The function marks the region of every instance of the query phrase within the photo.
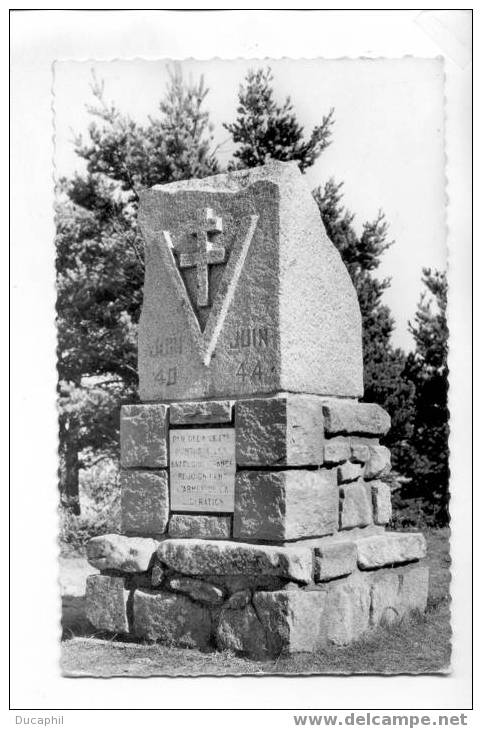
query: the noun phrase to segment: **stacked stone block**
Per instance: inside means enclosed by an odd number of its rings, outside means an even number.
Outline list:
[[[88,544],[88,560],[101,573],[88,578],[87,591],[88,617],[98,630],[202,649],[213,646],[259,657],[287,652],[312,651],[331,643],[343,646],[382,622],[399,620],[413,610],[424,610],[427,598],[428,570],[422,562],[426,545],[421,534],[386,532],[385,527],[391,517],[390,487],[383,480],[390,470],[390,451],[378,441],[389,431],[390,418],[379,406],[318,396],[283,394],[275,397],[124,406],[121,418],[121,446],[122,534],[94,538]],[[175,513],[170,507],[169,430],[182,428],[217,426],[234,427],[236,448],[234,513]]]
[[[121,454],[122,534],[135,536],[223,539],[230,538],[242,541],[286,542],[329,535],[336,531],[389,523],[391,516],[390,488],[381,479],[390,471],[390,454],[387,448],[379,443],[379,438],[387,433],[390,425],[389,417],[379,406],[312,396],[288,394],[270,398],[256,398],[237,401],[211,401],[123,406],[121,421]],[[235,514],[191,514],[175,513],[170,509],[168,448],[169,430],[183,427],[225,425],[234,427],[236,443]]]

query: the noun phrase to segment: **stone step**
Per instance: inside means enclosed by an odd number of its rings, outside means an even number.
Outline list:
[[[313,559],[311,549],[300,546],[294,547],[283,547],[268,545],[259,545],[229,541],[168,539],[160,543],[157,552],[157,559],[173,570],[188,575],[271,575],[306,584],[312,580]]]

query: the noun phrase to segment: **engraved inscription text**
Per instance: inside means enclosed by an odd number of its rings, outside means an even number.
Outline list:
[[[170,429],[170,473],[171,507],[172,511],[215,512],[234,512],[235,454],[235,428],[197,428],[195,429]]]

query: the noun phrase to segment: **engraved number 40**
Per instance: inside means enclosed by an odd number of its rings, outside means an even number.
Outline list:
[[[176,384],[177,380],[177,367],[171,367],[165,369],[161,368],[156,372],[154,376],[154,380],[158,383],[162,385],[167,385],[167,386]]]
[[[255,380],[260,380],[262,377],[262,373],[261,364],[258,360],[254,365],[254,367],[248,365],[243,360],[240,364],[236,371],[236,376],[240,378],[244,382],[248,378]]]

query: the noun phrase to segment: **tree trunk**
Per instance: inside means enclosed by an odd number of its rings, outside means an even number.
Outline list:
[[[80,461],[76,442],[69,439],[67,435],[63,457],[60,479],[61,497],[62,505],[69,510],[75,515],[80,515],[79,482]]]

